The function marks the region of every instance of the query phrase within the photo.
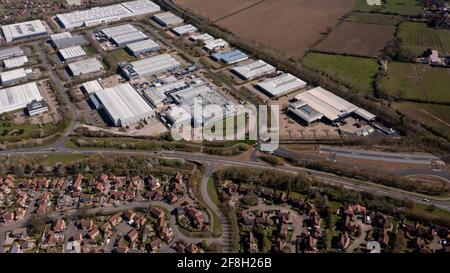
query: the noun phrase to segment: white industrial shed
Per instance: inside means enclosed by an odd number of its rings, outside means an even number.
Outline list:
[[[86,10],[73,12],[64,14],[57,14],[56,19],[63,28],[71,28],[97,25],[110,22],[118,21],[127,18],[156,12],[160,11],[160,7],[152,2],[147,0],[137,0],[118,4],[101,7],[97,7]]]
[[[62,60],[66,60],[83,57],[84,56],[86,56],[86,53],[81,46],[74,46],[70,47],[59,50],[59,54],[62,59]]]
[[[153,15],[153,18],[156,22],[165,27],[176,26],[182,24],[183,24],[184,20],[171,12],[162,12],[164,13],[160,13]]]
[[[146,35],[142,32],[140,31],[136,31],[138,32],[131,32],[123,35],[117,36],[112,37],[111,39],[117,46],[121,47],[127,45],[127,44],[148,39],[148,36]]]
[[[128,82],[117,86],[98,91],[94,94],[101,106],[100,107],[105,110],[106,113],[115,126],[124,127],[133,123],[149,118],[154,117],[154,110],[138,93]]]
[[[90,59],[83,60],[71,63],[68,66],[73,76],[78,76],[96,72],[100,71],[104,68],[102,64],[98,59],[94,58],[90,58]]]
[[[25,84],[16,86],[4,89],[0,89],[0,113],[3,113],[13,111],[24,108],[30,103],[34,100],[39,101],[43,100],[42,96],[35,82]]]
[[[167,118],[171,126],[175,128],[180,127],[180,126],[190,124],[192,120],[192,116],[191,115],[187,110],[180,106],[176,105],[169,107],[165,112],[165,115]]]
[[[110,40],[120,47],[130,43],[139,41],[144,40],[148,38],[145,34],[137,29],[137,28],[130,24],[124,24],[126,25],[121,25],[103,29],[99,31]]]
[[[160,45],[154,41],[150,39],[140,41],[128,44],[127,45],[126,50],[132,55],[136,57],[140,57],[139,56],[148,52],[156,51],[160,49]]]
[[[28,62],[28,60],[27,56],[21,56],[19,57],[12,58],[10,59],[4,60],[4,64],[5,68],[9,70],[10,69],[20,67],[24,65]]]
[[[232,71],[242,79],[245,80],[250,80],[258,78],[275,72],[276,68],[273,66],[261,60],[257,60],[248,64],[240,65],[233,68],[232,67]]]
[[[108,38],[114,38],[112,37],[123,35],[129,33],[136,32],[140,31],[137,28],[130,24],[125,24],[123,25],[122,25],[106,28],[100,30],[100,32],[106,36]]]
[[[190,24],[186,24],[188,25],[184,25],[172,28],[172,32],[176,33],[175,34],[180,36],[191,33],[199,31],[198,30],[198,28]]]
[[[16,57],[24,55],[24,51],[19,47],[12,47],[14,48],[10,48],[2,49],[0,51],[0,60],[8,59],[9,58]]]
[[[174,58],[168,54],[162,54],[156,56],[147,58],[142,60],[139,60],[134,62],[123,64],[122,63],[120,67],[125,77],[129,79],[137,77],[157,74],[163,72],[179,67],[181,64]]]
[[[82,84],[82,89],[88,94],[92,94],[103,89],[103,88],[98,81],[99,80],[94,80]]]
[[[284,73],[280,75],[273,78],[268,79],[257,84],[258,88],[269,96],[272,97],[278,97],[289,93],[293,91],[301,89],[306,87],[307,83],[303,81],[289,73]]]
[[[2,26],[2,30],[5,38],[7,42],[11,42],[17,40],[31,37],[39,35],[47,34],[47,30],[42,21],[37,20],[30,21],[19,23]]]
[[[32,75],[33,71],[29,67],[28,69],[21,68],[17,69],[3,72],[0,73],[0,81],[2,85],[5,84],[11,83],[25,79]]]

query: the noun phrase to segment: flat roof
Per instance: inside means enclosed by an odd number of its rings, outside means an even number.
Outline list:
[[[74,58],[81,57],[86,55],[86,53],[82,48],[81,46],[73,46],[71,47],[70,47],[59,50],[59,52],[65,61],[66,60]]]
[[[184,21],[183,19],[176,15],[171,12],[161,12],[163,13],[154,14],[153,17],[158,23],[162,23],[163,26],[167,26],[174,25],[182,24]]]
[[[103,88],[98,81],[99,80],[95,80],[87,82],[86,82],[82,84],[82,86],[87,93],[90,94],[94,93],[98,91],[103,90]]]
[[[229,64],[234,63],[248,59],[248,55],[239,50],[234,50],[230,51],[217,53],[212,54],[212,57],[217,60]]]
[[[18,56],[20,57],[16,57],[9,59],[4,60],[4,65],[6,69],[9,69],[23,66],[25,64],[29,61],[28,60],[27,56]]]
[[[17,69],[11,70],[3,72],[0,73],[0,77],[2,84],[6,82],[8,82],[24,78],[28,76],[32,73],[32,70],[31,69],[19,68]]]
[[[190,35],[190,39],[196,41],[201,41],[205,42],[207,41],[214,40],[215,38],[209,34],[208,33],[205,33],[201,34],[192,34]]]
[[[208,40],[204,41],[204,47],[209,50],[214,50],[218,48],[225,47],[229,45],[227,41],[226,41],[221,38],[217,38],[219,39]]]
[[[148,39],[148,36],[142,32],[140,31],[136,31],[138,32],[132,32],[125,34],[117,36],[112,37],[112,41],[118,45],[120,46],[125,45],[125,44],[143,40]]]
[[[103,65],[102,64],[98,59],[94,58],[90,58],[90,59],[83,60],[72,63],[71,62],[68,66],[74,76],[85,74],[87,74],[99,71],[103,69]]]
[[[135,72],[140,76],[143,76],[155,74],[175,68],[181,64],[174,58],[168,54],[162,54],[156,56],[132,62],[130,64]]]
[[[172,28],[172,31],[176,34],[181,36],[182,35],[189,33],[197,32],[198,30],[198,28],[190,24],[185,24],[187,25],[184,25]]]
[[[139,31],[137,28],[130,24],[123,24],[125,25],[121,25],[112,27],[105,28],[100,30],[103,34],[109,38],[122,35],[133,32],[137,32]]]
[[[150,39],[145,39],[147,40],[144,40],[132,43],[127,44],[127,48],[133,52],[135,53],[140,52],[145,52],[159,49],[160,47],[160,45],[154,41]]]
[[[236,73],[241,77],[245,79],[251,79],[263,76],[272,73],[276,71],[275,67],[267,63],[262,60],[258,60],[252,62],[248,64],[240,65],[233,68],[232,67],[232,71]]]
[[[41,94],[35,82],[29,83],[12,87],[3,89],[0,89],[0,113],[8,112],[17,110],[27,107],[25,106],[34,100],[39,101],[43,99]]]
[[[54,41],[61,39],[71,38],[72,36],[73,35],[69,32],[61,32],[63,33],[58,33],[50,35],[51,40]]]
[[[52,42],[56,48],[60,49],[78,45],[83,45],[88,43],[88,41],[81,35],[71,35],[71,37],[64,37],[52,40]]]
[[[28,37],[36,35],[46,34],[47,30],[41,20],[34,20],[30,21],[2,26],[2,30],[5,38],[7,42],[11,42],[11,41]]]
[[[0,60],[6,59],[8,58],[20,56],[24,55],[24,51],[19,47],[14,47],[10,48],[2,49],[0,51]]]
[[[282,73],[284,74],[262,81],[256,85],[269,95],[274,97],[283,95],[296,90],[306,87],[307,83],[289,73]]]

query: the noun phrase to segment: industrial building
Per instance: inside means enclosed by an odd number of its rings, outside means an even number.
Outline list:
[[[138,57],[146,53],[159,50],[161,46],[154,41],[150,39],[146,40],[140,41],[128,44],[127,43],[126,49],[129,53],[130,54],[136,57]]]
[[[91,9],[56,15],[57,22],[64,28],[88,27],[121,20],[127,18],[148,14],[160,11],[160,7],[152,2],[147,0],[138,0],[107,6],[91,8]]]
[[[61,59],[61,60],[66,61],[71,59],[75,59],[86,56],[86,52],[83,50],[81,46],[72,46],[74,47],[70,47],[59,50],[58,53]]]
[[[210,41],[215,39],[214,37],[207,33],[202,33],[204,34],[191,34],[189,38],[190,40],[195,42],[199,41],[204,42]]]
[[[247,55],[239,50],[234,50],[230,51],[217,53],[212,54],[211,56],[215,61],[222,62],[226,64],[231,64],[243,61],[248,59],[248,55]]]
[[[238,66],[235,67],[230,70],[233,72],[242,79],[245,80],[252,80],[276,72],[276,68],[273,66],[261,60],[258,60],[251,63]]]
[[[229,46],[229,43],[226,41],[220,38],[218,39],[216,39],[204,41],[204,48],[208,50],[209,51],[217,51],[224,48]]]
[[[98,59],[94,58],[90,58],[90,59],[83,60],[71,63],[68,66],[70,71],[73,76],[79,76],[101,71],[103,69],[103,65],[102,64]]]
[[[33,73],[32,69],[28,68],[28,69],[21,68],[13,70],[7,71],[0,73],[0,81],[2,85],[7,84],[13,83],[21,80],[26,79],[32,75]]]
[[[109,39],[118,46],[121,47],[131,43],[148,39],[147,35],[140,31],[132,25],[128,24],[107,28],[100,30],[100,33],[105,36],[106,39]]]
[[[284,73],[273,78],[270,78],[257,84],[257,88],[263,92],[270,97],[277,97],[282,96],[296,90],[302,89],[306,87],[307,83],[292,75],[288,73]]]
[[[43,99],[41,94],[35,82],[29,83],[12,87],[3,89],[0,89],[0,113],[3,113],[25,108],[28,104],[35,100],[38,101],[42,101]]]
[[[122,25],[106,28],[100,30],[100,33],[104,35],[105,37],[109,39],[114,37],[117,36],[123,35],[129,33],[136,32],[140,31],[137,28],[130,24],[126,24]]]
[[[198,31],[198,28],[190,24],[185,24],[187,25],[184,25],[172,28],[172,32],[179,36],[182,36],[186,34],[193,33]]]
[[[19,23],[2,26],[2,30],[5,38],[7,42],[15,41],[21,39],[28,38],[40,35],[44,35],[47,34],[47,30],[41,20],[35,20]]]
[[[86,82],[82,84],[81,88],[84,92],[88,94],[92,94],[103,89],[103,88],[98,81],[99,80],[94,80],[92,81]]]
[[[152,105],[156,107],[162,107],[164,102],[167,98],[167,94],[171,93],[169,92],[177,91],[185,89],[189,87],[189,84],[184,80],[176,80],[163,84],[155,83],[153,87],[148,88],[143,91],[145,97]]]
[[[7,70],[14,68],[20,67],[24,65],[28,62],[28,60],[27,56],[19,56],[21,57],[16,57],[9,59],[4,60],[4,65]]]
[[[39,100],[34,100],[27,104],[26,107],[26,112],[27,112],[29,116],[35,116],[43,113],[49,110],[48,108],[48,104],[43,100],[37,101]]]
[[[354,114],[368,121],[373,121],[376,117],[376,116],[363,109],[356,106],[340,97],[321,87],[318,87],[302,93],[295,97],[296,101],[289,106],[288,111],[307,123],[308,125],[324,117],[333,124],[340,124],[341,121],[351,115]]]
[[[163,72],[178,68],[181,64],[174,58],[168,54],[163,54],[148,58],[141,60],[136,61],[129,63],[123,63],[119,64],[120,69],[124,77],[128,79],[132,79],[144,76],[153,75]]]
[[[186,109],[182,107],[177,105],[174,105],[170,107],[165,111],[164,115],[168,120],[169,126],[173,128],[177,128],[182,126],[183,125],[190,125],[192,121],[192,117],[191,115]]]
[[[24,55],[24,51],[19,47],[12,47],[14,48],[10,48],[2,49],[0,51],[0,60],[3,60],[15,57],[18,57]]]
[[[159,107],[163,107],[164,106],[164,102],[167,98],[167,97],[164,92],[161,92],[155,89],[155,88],[151,88],[143,91],[144,96],[151,105],[157,108]]]
[[[89,44],[87,40],[81,35],[73,35],[69,32],[65,32],[61,33],[50,35],[51,41],[50,41],[52,45],[55,49],[61,49],[76,46],[82,46],[87,45]]]
[[[95,92],[94,96],[98,100],[100,107],[99,109],[103,109],[114,126],[123,127],[139,121],[154,117],[155,114],[153,109],[138,93],[129,83],[125,83],[99,91]]]
[[[171,12],[162,12],[164,13],[159,13],[152,16],[153,20],[154,20],[159,24],[164,27],[167,27],[176,26],[184,23],[184,20]]]

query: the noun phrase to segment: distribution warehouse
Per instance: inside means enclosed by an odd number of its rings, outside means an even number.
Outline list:
[[[8,59],[9,58],[16,57],[24,55],[24,51],[19,47],[15,47],[11,48],[8,48],[0,50],[0,60]]]
[[[161,13],[153,15],[153,19],[161,25],[165,27],[167,27],[176,26],[184,23],[183,19],[170,12],[164,12],[162,13]]]
[[[177,68],[181,65],[178,61],[168,54],[163,54],[133,62],[129,63],[121,63],[120,68],[123,74],[127,79],[131,79],[144,76],[157,74],[163,72],[173,69]]]
[[[35,21],[31,21],[13,24],[2,26],[2,30],[5,38],[7,42],[10,42],[39,35],[47,34],[47,30],[42,21],[38,20],[33,20]]]
[[[234,50],[230,51],[217,53],[212,54],[212,57],[214,60],[222,62],[226,64],[231,64],[243,61],[248,59],[248,56],[244,53],[239,50]]]
[[[363,109],[362,109],[326,90],[321,87],[318,87],[302,93],[294,97],[297,101],[291,104],[288,109],[289,111],[309,124],[310,124],[324,117],[333,123],[337,123],[346,118],[353,113],[369,121],[373,121],[376,117],[372,114]]]
[[[73,76],[76,76],[83,75],[100,71],[104,68],[102,64],[98,59],[94,58],[89,58],[91,59],[82,60],[77,62],[71,63],[68,66]]]
[[[35,82],[25,84],[16,86],[0,90],[0,113],[8,112],[13,111],[24,108],[30,103],[35,100],[40,101],[43,99],[39,90]]]
[[[154,111],[152,108],[138,93],[129,83],[126,83],[95,92],[95,98],[99,101],[100,109],[104,109],[112,123],[116,126],[124,127],[133,123],[150,118],[154,117]]]
[[[81,35],[73,35],[69,32],[64,32],[62,33],[54,34],[50,36],[51,38],[51,42],[54,48],[59,49],[61,49],[74,46],[80,46],[87,45],[88,43],[86,39]]]
[[[251,63],[238,66],[234,67],[231,71],[238,75],[241,79],[246,80],[251,80],[276,72],[276,68],[273,66],[261,60],[258,60]]]
[[[74,47],[70,47],[59,50],[59,52],[58,52],[61,58],[65,61],[71,59],[79,58],[85,56],[86,56],[86,52],[83,50],[81,46],[72,46]]]
[[[280,75],[273,78],[268,79],[257,84],[257,87],[266,94],[271,97],[277,97],[282,96],[291,92],[297,90],[304,88],[308,85],[303,81],[289,73],[284,73]]]
[[[110,22],[118,21],[122,19],[156,12],[160,11],[160,7],[152,2],[147,0],[137,0],[118,4],[101,7],[97,7],[86,10],[73,12],[64,14],[57,14],[56,19],[63,28],[71,28],[97,25]]]
[[[121,25],[113,27],[103,29],[99,32],[106,37],[105,38],[109,39],[118,46],[120,47],[124,46],[129,43],[140,41],[149,38],[145,34],[137,29],[133,26],[129,24],[124,24],[126,25]]]
[[[19,57],[15,57],[10,59],[4,60],[4,64],[5,68],[9,70],[10,69],[20,67],[24,65],[28,62],[28,60],[27,56],[21,56]]]
[[[32,69],[28,69],[21,68],[17,69],[3,72],[0,73],[0,81],[2,85],[11,83],[25,79],[32,75],[33,73]]]
[[[126,50],[132,55],[136,57],[138,57],[143,54],[150,52],[159,50],[161,46],[154,41],[150,39],[146,40],[140,41],[128,44],[127,45]]]
[[[173,32],[178,35],[180,36],[191,33],[199,31],[198,30],[198,28],[190,24],[186,24],[188,25],[184,25],[176,27],[173,28],[172,31]]]

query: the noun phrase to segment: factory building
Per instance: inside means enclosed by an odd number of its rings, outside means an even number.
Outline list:
[[[65,61],[74,59],[78,59],[82,57],[86,56],[86,52],[83,50],[81,46],[72,46],[74,47],[70,47],[62,49],[58,51],[58,55],[60,56],[61,60]]]
[[[141,60],[136,61],[129,63],[122,63],[118,65],[124,77],[128,79],[134,79],[140,77],[157,74],[163,72],[169,71],[178,68],[181,64],[177,60],[168,54],[163,54],[148,58]]]
[[[18,40],[32,37],[47,34],[47,30],[41,20],[33,20],[35,21],[30,21],[19,23],[2,26],[3,34],[7,42],[10,42]]]
[[[124,127],[129,125],[155,116],[154,110],[138,93],[129,83],[125,83],[109,88],[98,91],[94,94],[100,105],[100,109],[103,109],[114,126],[120,127]]]
[[[220,38],[218,39],[216,39],[204,41],[204,48],[209,51],[217,51],[221,49],[225,48],[229,46],[229,43],[226,41]]]
[[[109,39],[114,37],[117,36],[123,35],[129,33],[136,32],[140,31],[137,28],[130,24],[126,24],[122,25],[106,28],[100,30],[100,33],[104,35],[105,37]]]
[[[87,45],[89,44],[87,40],[81,35],[73,35],[69,32],[64,32],[62,33],[54,34],[50,36],[51,40],[50,42],[55,49],[61,49],[76,46],[82,46]]]
[[[103,88],[98,81],[99,80],[94,80],[92,81],[86,82],[82,84],[81,88],[84,92],[88,94],[92,94],[103,89]]]
[[[164,27],[170,27],[179,25],[184,23],[184,20],[181,18],[170,12],[162,12],[164,13],[159,13],[152,16],[153,20],[154,20],[159,24]]]
[[[15,57],[10,59],[4,60],[4,65],[7,70],[14,68],[20,67],[24,65],[28,62],[28,60],[27,56],[22,56],[18,57]]]
[[[325,117],[329,121],[334,124],[340,124],[340,122],[349,116],[354,114],[368,121],[373,121],[376,117],[376,116],[363,109],[356,106],[340,97],[321,87],[318,87],[301,93],[295,97],[296,101],[290,104],[288,111],[308,124],[308,125]]]
[[[0,60],[3,60],[15,57],[23,56],[24,55],[24,51],[19,47],[15,47],[11,48],[8,48],[0,50]]]
[[[48,104],[43,100],[37,101],[39,100],[34,100],[27,104],[26,107],[26,112],[27,112],[29,116],[35,116],[43,113],[48,111]]]
[[[193,33],[198,31],[198,28],[190,24],[186,24],[188,25],[184,25],[172,28],[172,32],[179,36],[182,36],[186,34]]]
[[[129,24],[128,24],[107,28],[100,30],[100,32],[105,38],[109,39],[118,46],[121,47],[131,43],[148,39],[147,35],[140,31],[134,26]]]
[[[214,37],[207,33],[202,33],[204,34],[191,34],[189,38],[191,41],[195,42],[199,41],[204,42],[210,41],[215,39]]]
[[[138,57],[146,53],[156,51],[160,49],[160,45],[158,44],[154,41],[150,39],[140,41],[128,44],[127,43],[126,49],[128,53],[136,57]]]
[[[13,70],[7,71],[0,73],[0,81],[2,85],[7,84],[13,83],[18,81],[26,79],[31,76],[32,76],[33,72],[30,68],[27,69],[21,68]]]
[[[215,61],[222,62],[226,64],[231,64],[243,61],[248,59],[248,56],[244,53],[239,50],[234,50],[230,51],[217,53],[212,54],[211,56]]]
[[[167,96],[162,92],[160,92],[154,88],[150,88],[143,91],[144,96],[151,105],[157,108],[162,107],[164,106],[164,102],[167,98]]]
[[[273,78],[270,78],[257,84],[257,88],[263,92],[270,97],[277,97],[282,96],[296,90],[302,89],[306,87],[307,83],[292,75],[288,73],[284,73],[280,75]]]
[[[83,60],[71,63],[68,66],[70,71],[73,76],[79,76],[101,71],[103,69],[103,65],[102,64],[98,59],[94,58],[90,58],[90,59]]]
[[[170,107],[165,111],[164,116],[168,119],[169,127],[176,128],[180,127],[183,125],[190,125],[192,121],[192,117],[190,113],[184,108],[180,106],[176,105],[174,105]]]
[[[12,87],[3,89],[0,89],[0,113],[3,113],[17,110],[25,108],[30,103],[35,100],[38,101],[42,101],[43,99],[41,94],[35,82],[29,83]]]
[[[175,80],[162,85],[158,83],[153,84],[156,86],[148,88],[143,91],[145,97],[152,105],[156,107],[162,107],[164,102],[167,98],[167,94],[174,91],[177,91],[185,89],[189,87],[189,84],[184,80]]]
[[[261,60],[258,60],[251,63],[243,65],[237,66],[231,69],[231,71],[244,80],[251,80],[256,79],[269,74],[276,72],[276,68],[273,66]]]
[[[117,21],[128,18],[152,13],[160,11],[160,7],[152,2],[147,0],[137,0],[118,4],[92,8],[91,9],[56,15],[57,22],[64,28],[88,27]]]

